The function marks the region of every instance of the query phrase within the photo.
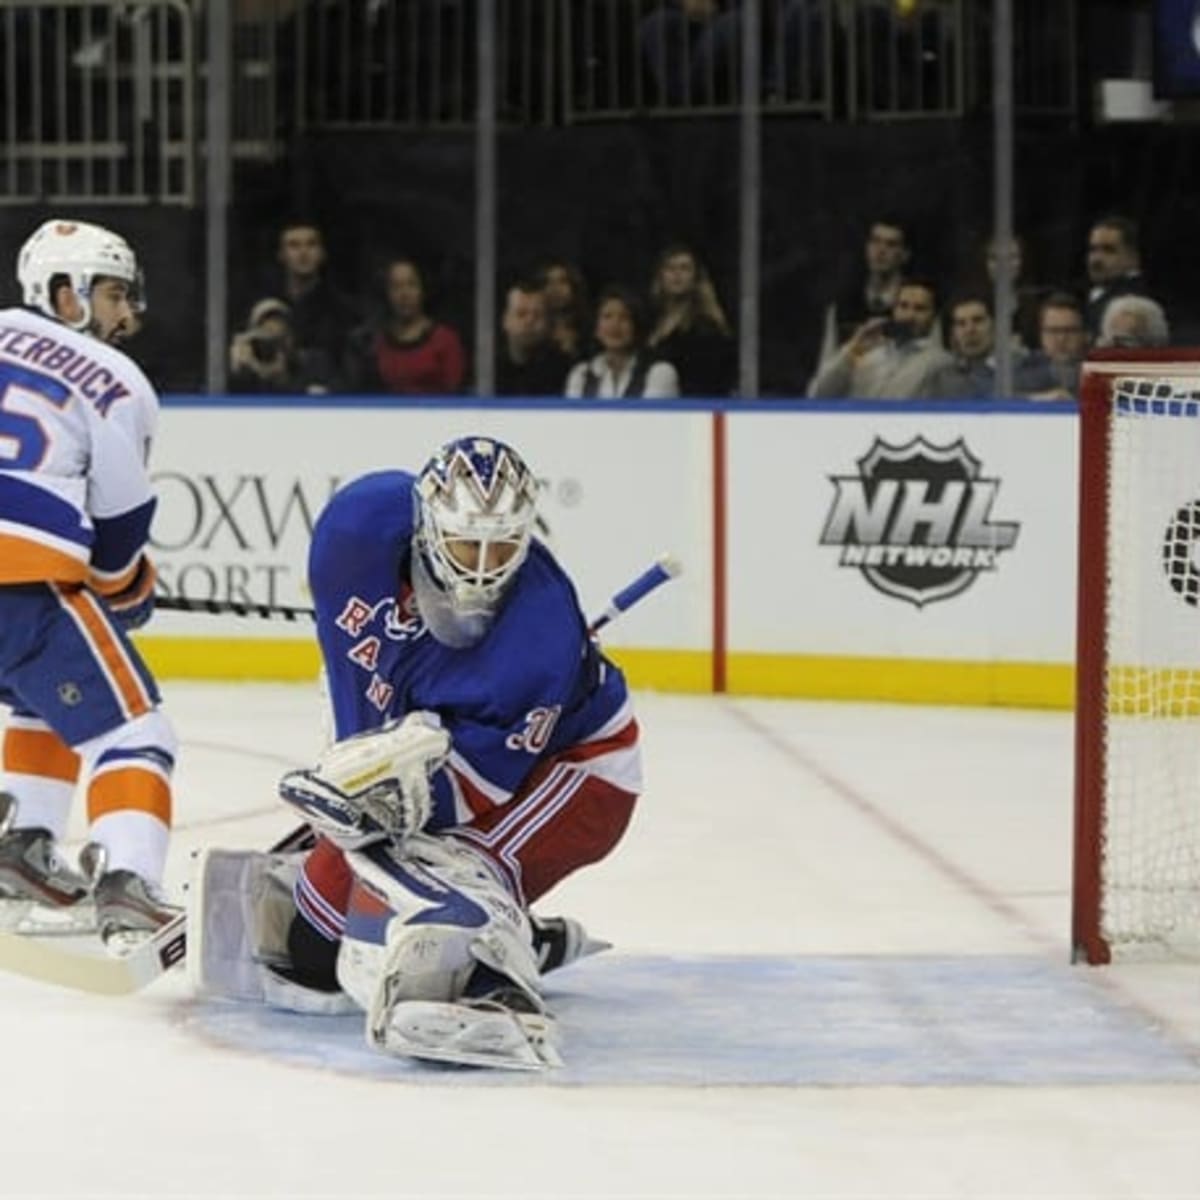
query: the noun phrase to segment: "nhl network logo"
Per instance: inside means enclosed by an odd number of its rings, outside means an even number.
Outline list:
[[[879,437],[865,456],[858,460],[858,474],[830,477],[836,491],[819,543],[841,547],[840,566],[859,569],[870,584],[880,592],[909,601],[918,607],[955,596],[968,588],[982,571],[995,571],[999,554],[1015,545],[1020,527],[1017,522],[994,522],[989,519],[999,490],[999,479],[981,477],[981,464],[961,438],[947,446],[935,446],[919,436],[902,446],[892,446]]]

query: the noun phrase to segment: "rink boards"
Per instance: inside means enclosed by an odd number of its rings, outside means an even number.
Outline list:
[[[369,469],[417,466],[442,440],[468,432],[499,435],[520,448],[543,481],[542,509],[554,549],[572,572],[589,613],[665,550],[682,559],[685,574],[612,626],[606,641],[637,686],[676,691],[1067,706],[1071,703],[1075,592],[1076,419],[1074,405],[731,403],[652,405],[529,402],[520,406],[358,399],[247,402],[179,397],[166,404],[152,463],[161,503],[153,531],[162,589],[172,595],[295,605],[308,603],[304,568],[311,523],[338,484]],[[153,664],[164,677],[294,679],[312,677],[318,666],[309,631],[295,624],[161,614],[142,641]]]

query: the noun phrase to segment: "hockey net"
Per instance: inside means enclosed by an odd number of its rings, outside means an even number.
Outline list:
[[[1072,931],[1075,958],[1097,964],[1117,958],[1200,958],[1200,350],[1109,352],[1086,364],[1081,385],[1080,502],[1077,650],[1075,829]]]

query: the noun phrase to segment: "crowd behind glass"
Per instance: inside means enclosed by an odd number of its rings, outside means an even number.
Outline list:
[[[1016,295],[1011,338],[1014,395],[1034,401],[1071,399],[1077,390],[1080,363],[1091,346],[1155,347],[1170,344],[1169,319],[1143,276],[1137,224],[1116,213],[1095,220],[1080,251],[1082,284],[1028,278],[1021,238],[1004,247],[989,242],[952,283],[923,274],[905,222],[882,212],[866,226],[861,246],[847,247],[843,275],[830,289],[820,330],[796,329],[797,354],[818,343],[806,394],[815,398],[966,399],[996,396],[993,274],[1000,254],[1009,254]],[[737,390],[737,342],[726,302],[719,296],[699,248],[678,243],[664,246],[640,287],[617,281],[588,281],[572,262],[547,258],[508,282],[501,299],[494,378],[496,395],[618,398],[729,397]],[[431,305],[423,265],[407,255],[390,258],[362,294],[348,295],[332,282],[324,231],[302,217],[280,225],[275,261],[266,265],[229,347],[229,388],[233,393],[463,395],[470,392],[471,366],[463,335]]]

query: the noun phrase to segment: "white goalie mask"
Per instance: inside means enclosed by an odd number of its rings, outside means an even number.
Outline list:
[[[87,332],[92,319],[91,292],[95,280],[101,277],[118,279],[128,284],[130,305],[136,313],[144,310],[142,277],[134,252],[122,237],[103,227],[87,223],[53,219],[42,224],[24,243],[18,255],[17,272],[24,303],[59,321],[64,320],[55,310],[51,282],[57,277],[65,277],[82,307],[82,315],[76,322],[66,322],[73,328]]]
[[[436,639],[449,646],[464,647],[481,639],[528,553],[536,516],[537,480],[515,450],[496,439],[474,436],[457,439],[443,446],[420,472],[415,485],[416,527],[414,536],[413,585],[421,614]]]

